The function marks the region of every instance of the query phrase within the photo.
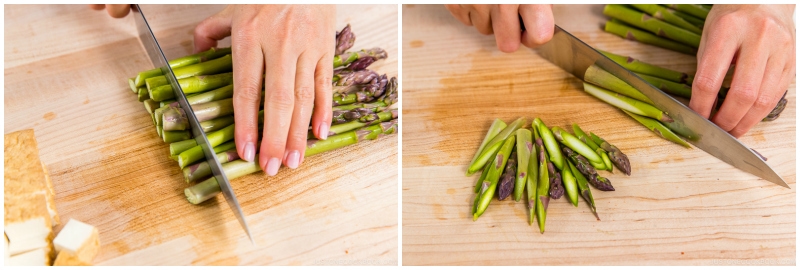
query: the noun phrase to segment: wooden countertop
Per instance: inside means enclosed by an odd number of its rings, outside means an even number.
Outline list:
[[[404,265],[477,265],[499,264],[503,265],[606,264],[612,265],[761,264],[796,265],[796,92],[794,83],[789,87],[788,105],[779,120],[759,124],[740,140],[769,158],[768,162],[793,189],[783,188],[734,168],[699,149],[686,149],[658,137],[619,111],[582,92],[581,82],[526,48],[506,55],[497,50],[493,36],[482,36],[472,27],[462,26],[442,5],[405,5],[403,9],[403,109],[402,256]],[[608,176],[617,191],[610,192],[593,191],[601,221],[597,221],[582,199],[576,209],[564,199],[552,201],[548,209],[546,233],[540,234],[536,225],[528,226],[526,204],[509,200],[492,202],[488,210],[474,223],[471,217],[474,185],[479,175],[465,177],[463,173],[494,118],[509,122],[518,117],[540,117],[547,125],[566,127],[573,122],[602,136],[626,152],[632,163],[633,173],[630,177],[617,173]],[[557,23],[592,46],[674,69],[693,72],[696,64],[694,57],[628,41],[601,31],[602,6],[558,5],[553,9]]]
[[[56,204],[63,221],[74,218],[98,227],[102,246],[94,263],[102,265],[224,265],[239,264],[258,265],[369,264],[396,265],[398,252],[397,190],[398,136],[394,135],[308,158],[299,170],[284,169],[274,178],[260,173],[237,179],[232,183],[251,227],[257,246],[252,245],[221,196],[198,206],[189,204],[182,193],[186,186],[176,163],[169,158],[167,145],[158,138],[146,111],[131,93],[126,80],[139,72],[153,67],[138,40],[132,17],[115,19],[82,5],[6,5],[5,13],[4,133],[33,127],[40,147],[41,158],[50,171],[56,192]],[[350,22],[358,38],[355,48],[380,46],[388,51],[389,59],[375,64],[373,69],[391,76],[398,76],[398,7],[394,5],[349,6],[337,8],[337,29]],[[144,7],[159,40],[170,58],[192,53],[192,29],[198,22],[222,9],[219,5]]]

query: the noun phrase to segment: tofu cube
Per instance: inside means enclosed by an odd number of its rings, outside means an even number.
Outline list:
[[[70,219],[56,237],[53,243],[55,247],[56,253],[68,253],[78,258],[77,259],[90,264],[98,252],[99,246],[99,234],[97,229],[90,225],[74,219]]]

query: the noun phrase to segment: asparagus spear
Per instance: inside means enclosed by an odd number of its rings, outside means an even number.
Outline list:
[[[143,102],[146,110],[148,113],[153,114],[155,110],[155,109],[159,108],[159,103],[151,99],[148,99]]]
[[[572,161],[568,160],[567,163],[569,167],[571,174],[576,178],[576,182],[580,193],[584,200],[589,204],[590,208],[598,221],[600,220],[598,215],[596,211],[595,203],[592,196],[591,191],[588,186],[588,182],[582,173],[580,173],[573,163]]]
[[[659,36],[665,37],[689,46],[694,48],[698,48],[700,43],[700,35],[691,32],[654,18],[649,15],[629,9],[622,5],[613,5],[606,5],[604,9],[603,14],[642,29],[646,30]]]
[[[540,118],[536,118],[533,120],[533,124],[537,125],[537,128],[541,137],[543,140],[545,148],[549,155],[549,159],[560,171],[563,167],[563,157],[559,151],[558,144],[553,134],[550,130]]]
[[[212,48],[206,51],[169,61],[169,64],[171,68],[175,69],[186,66],[191,65],[205,61],[215,59],[230,54],[232,50],[229,48]],[[135,77],[134,82],[137,87],[145,86],[145,80],[148,78],[164,75],[163,74],[160,68],[153,69],[141,72]]]
[[[604,55],[625,68],[639,74],[643,74],[661,78],[674,82],[691,85],[693,81],[693,75],[669,69],[664,68],[637,60],[629,56],[627,57],[604,51],[599,51],[604,54]]]
[[[561,173],[555,167],[552,162],[548,162],[547,166],[550,184],[549,194],[552,199],[558,199],[562,197],[564,193],[564,188],[563,186]]]
[[[224,73],[212,75],[198,76],[179,79],[178,81],[184,93],[189,94],[202,92],[232,84],[233,79],[232,72]],[[160,101],[174,99],[174,94],[171,85],[163,85],[148,90],[149,92],[150,98],[156,101]]]
[[[143,102],[143,101],[148,99],[148,93],[146,88],[139,88],[137,94],[138,100],[139,102]]]
[[[193,111],[199,122],[206,121],[233,114],[233,102],[231,98],[221,100],[191,105]],[[188,123],[188,119],[184,110],[177,107],[173,107],[163,111],[162,122],[164,130],[185,130],[189,127]]]
[[[517,161],[517,157],[516,152],[512,145],[512,150],[506,162],[505,169],[499,180],[497,192],[499,200],[503,200],[513,193],[514,188],[515,184]]]
[[[204,158],[204,155],[201,146],[197,145],[189,149],[178,154],[178,163],[180,168],[182,169],[191,164],[199,160]],[[235,128],[235,124],[233,124],[217,131],[215,131],[207,134],[208,140],[212,147],[215,147],[223,143],[233,139],[234,132]]]
[[[161,133],[162,138],[165,143],[170,143],[177,142],[190,139],[192,138],[192,136],[191,132],[187,131],[172,131],[162,130]]]
[[[361,58],[365,58],[369,57],[377,60],[385,59],[389,56],[386,51],[380,48],[375,48],[367,50],[361,50],[357,52],[347,52],[334,56],[334,68],[346,66],[355,61]]]
[[[549,198],[550,186],[550,178],[548,168],[548,163],[551,167],[553,165],[548,161],[547,152],[541,138],[541,133],[535,139],[536,147],[538,150],[538,176],[539,176],[537,184],[536,195],[536,205],[535,210],[538,223],[541,233],[545,232],[545,228],[547,208],[549,204],[550,196]],[[538,126],[535,131],[539,131]]]
[[[566,162],[565,169],[561,171],[562,181],[566,196],[570,203],[577,207],[578,201],[578,190],[577,181],[570,168],[568,162]]]
[[[630,27],[613,19],[605,23],[604,30],[608,32],[629,40],[637,41],[646,44],[648,44],[683,53],[693,55],[697,53],[696,49],[692,47],[664,38],[637,29],[633,27]]]
[[[646,127],[658,135],[666,139],[679,144],[687,148],[691,148],[691,146],[685,141],[668,128],[661,123],[653,119],[646,117],[641,116],[624,110],[623,111],[627,114]]]
[[[603,163],[602,158],[589,146],[583,142],[573,135],[567,132],[559,127],[553,127],[552,132],[557,141],[566,146],[572,149],[578,153],[585,157],[592,163]]]
[[[573,124],[572,127],[576,137],[587,145],[600,156],[604,164],[608,171],[612,171],[612,164],[607,152],[596,144],[592,140],[577,124]]]
[[[376,114],[374,113],[371,114],[347,123],[341,124],[332,125],[329,130],[329,136],[343,133],[360,128],[371,125],[377,122],[384,122],[398,117],[398,111],[395,109],[388,111],[380,112]]]
[[[355,41],[356,37],[354,33],[351,30],[350,24],[347,24],[341,31],[336,33],[336,38],[335,55],[339,55],[343,53],[352,47]]]
[[[676,10],[681,11],[701,19],[706,19],[708,15],[709,12],[710,11],[699,5],[695,4],[671,4],[668,6]]]
[[[485,180],[489,170],[488,169],[491,165],[491,163],[487,163],[482,170],[481,176],[479,178],[474,188],[474,193],[479,193]],[[477,200],[475,200],[475,203],[473,209],[473,213],[476,211],[477,207]]]
[[[533,147],[536,139],[540,139],[537,129],[536,125],[532,125],[532,130],[533,140],[531,143],[529,159],[528,165],[528,169],[529,174],[527,178],[525,189],[527,190],[528,201],[527,206],[529,213],[529,225],[532,225],[534,222],[535,213],[537,196],[537,189],[539,176],[538,155],[538,149]]]
[[[590,84],[584,83],[584,90],[591,95],[594,96],[603,101],[618,108],[625,110],[644,116],[650,117],[665,122],[673,122],[673,120],[665,113],[649,104],[641,102],[637,100],[623,96],[605,89],[600,88]]]
[[[702,30],[698,27],[693,24],[674,14],[674,10],[661,6],[654,4],[631,4],[636,8],[644,12],[649,14],[654,17],[694,33],[700,35],[702,34]]]
[[[483,184],[480,194],[475,198],[479,201],[476,211],[473,215],[473,221],[477,220],[485,211],[490,203],[491,200],[494,196],[501,174],[514,147],[516,138],[514,134],[511,134],[503,143],[501,148],[494,158],[486,179]]]
[[[604,191],[615,191],[609,180],[598,175],[594,167],[582,156],[576,153],[568,147],[563,147],[561,149],[569,159],[571,161],[572,161],[580,173],[581,173],[587,178],[589,183],[590,183],[598,189]]]
[[[474,161],[470,165],[467,172],[467,175],[471,175],[480,169],[501,149],[502,143],[518,129],[525,125],[527,121],[525,118],[519,118],[508,125],[501,131],[490,141],[486,145],[486,146]]]
[[[508,125],[499,118],[494,120],[489,129],[482,142],[472,159],[471,164],[475,162],[486,147],[488,143],[504,129]],[[476,193],[478,189],[476,186]]]
[[[212,174],[210,167],[207,161],[202,161],[182,169],[185,181],[189,183],[206,178]],[[230,141],[213,148],[218,160],[222,164],[239,159],[238,153],[235,147],[235,141]]]
[[[626,155],[618,148],[595,134],[590,132],[590,137],[593,142],[601,147],[603,150],[607,151],[611,160],[621,171],[627,175],[630,175],[631,171],[630,161]]]
[[[514,200],[519,201],[525,188],[528,176],[529,161],[533,146],[532,140],[531,131],[527,129],[517,129],[516,134],[517,140],[516,144],[517,160],[518,165],[517,168],[517,175],[514,187]]]
[[[333,97],[333,106],[337,106],[350,104],[358,102],[370,102],[376,100],[396,100],[397,88],[397,79],[393,77],[385,83],[383,79],[374,81],[371,85],[360,88],[360,90],[355,93],[350,93],[345,95],[339,94],[335,94]],[[383,74],[382,78],[386,76]],[[383,87],[383,89],[379,88]]]
[[[692,87],[688,85],[684,84],[677,83],[667,80],[652,76],[637,73],[637,75],[649,83],[667,93],[668,93],[686,98],[691,98],[692,91]]]
[[[615,92],[649,104],[653,106],[653,102],[638,90],[634,88],[627,83],[596,65],[592,65],[585,71],[584,78],[585,81],[601,87]]]
[[[674,14],[679,17],[680,17],[690,23],[702,29],[704,26],[705,21],[704,20],[691,15],[690,14],[675,10],[673,14]]]

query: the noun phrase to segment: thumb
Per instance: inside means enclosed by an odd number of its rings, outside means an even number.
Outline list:
[[[194,30],[194,49],[195,53],[208,50],[209,49],[217,46],[217,41],[222,39],[231,35],[231,22],[230,9],[226,8],[218,13],[209,17],[198,24]]]

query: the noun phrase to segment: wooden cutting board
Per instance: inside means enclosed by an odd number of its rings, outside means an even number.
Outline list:
[[[222,197],[197,205],[188,204],[183,194],[186,185],[177,164],[168,157],[168,147],[158,137],[147,113],[128,87],[127,78],[153,67],[138,40],[132,16],[116,20],[101,12],[91,10],[85,5],[45,5],[29,6],[7,5],[5,9],[6,38],[5,42],[4,133],[33,127],[39,144],[42,161],[48,168],[57,193],[56,204],[63,221],[74,218],[98,227],[102,246],[94,263],[104,265],[224,265],[241,264],[258,265],[369,264],[396,265],[398,252],[397,190],[398,136],[394,135],[308,158],[298,170],[283,168],[275,178],[259,173],[232,181],[257,243],[252,245]],[[358,38],[354,48],[382,47],[388,51],[389,58],[373,65],[374,70],[393,76],[398,76],[398,7],[394,5],[338,7],[336,28],[340,29],[350,22]],[[223,5],[144,7],[168,58],[191,54],[193,28],[201,20],[221,10]]]
[[[796,264],[795,196],[796,178],[796,95],[794,83],[789,88],[788,105],[779,120],[759,124],[740,140],[769,158],[768,162],[793,189],[786,189],[738,170],[698,149],[686,149],[658,137],[621,112],[582,92],[581,82],[526,48],[507,55],[498,51],[493,36],[482,36],[474,28],[462,25],[441,5],[405,5],[403,9],[403,109],[402,256],[404,265],[439,265],[610,264],[614,265],[749,264]],[[576,209],[564,199],[550,201],[545,234],[540,234],[536,225],[528,226],[525,202],[494,201],[479,220],[472,222],[473,187],[479,175],[464,176],[467,166],[493,120],[499,118],[509,122],[518,117],[540,117],[547,125],[566,127],[575,122],[605,138],[627,153],[633,168],[631,177],[617,172],[608,176],[617,191],[611,192],[593,191],[601,221],[597,221],[582,198]],[[556,23],[596,48],[637,57],[644,61],[692,73],[696,64],[694,57],[628,41],[601,31],[602,6],[555,6]]]

